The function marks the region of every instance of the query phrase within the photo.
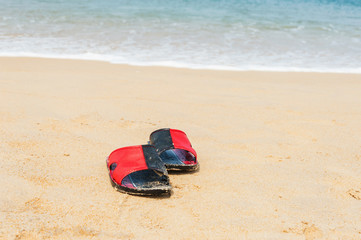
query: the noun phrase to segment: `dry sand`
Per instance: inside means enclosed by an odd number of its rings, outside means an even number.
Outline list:
[[[277,239],[361,239],[361,75],[343,74],[245,72],[191,70],[156,67],[136,67],[88,61],[21,58],[0,58],[0,239]],[[145,198],[120,193],[111,187],[105,163],[105,159],[111,151],[119,147],[146,143],[152,131],[165,126],[185,130],[199,155],[200,171],[193,174],[174,174],[170,176],[174,191],[170,198]]]

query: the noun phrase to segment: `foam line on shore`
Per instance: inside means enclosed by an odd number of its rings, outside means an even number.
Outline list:
[[[0,57],[20,57],[41,58],[58,59],[81,60],[99,61],[106,62],[114,64],[121,64],[134,66],[163,67],[168,67],[189,69],[204,70],[210,70],[233,71],[256,71],[279,72],[294,72],[327,73],[349,73],[356,74],[361,73],[361,68],[337,68],[339,69],[331,68],[314,68],[292,67],[278,67],[268,66],[246,65],[242,67],[237,67],[222,65],[202,65],[185,63],[181,62],[167,61],[162,61],[148,62],[120,60],[108,55],[92,54],[93,53],[78,55],[66,54],[62,55],[50,54],[40,54],[34,53],[24,52],[22,53],[0,53]]]

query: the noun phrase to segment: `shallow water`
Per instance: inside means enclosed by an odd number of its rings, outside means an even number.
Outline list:
[[[184,1],[146,0],[139,1],[113,0],[102,1],[96,0],[30,0],[26,1],[16,0],[9,1],[0,0],[0,56],[35,56],[103,60],[115,63],[125,63],[137,65],[157,65],[199,68],[251,70],[351,72],[361,72],[361,1],[281,0],[256,1],[238,0],[214,0]]]

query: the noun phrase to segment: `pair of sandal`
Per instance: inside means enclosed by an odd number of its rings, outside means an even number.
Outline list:
[[[193,171],[197,170],[199,165],[197,159],[197,155],[185,133],[182,131],[174,129],[159,129],[150,134],[150,140],[148,145],[140,145],[120,148],[113,151],[107,159],[107,165],[112,185],[119,191],[132,194],[141,195],[157,195],[170,193],[172,188],[169,179],[167,170],[174,170]]]

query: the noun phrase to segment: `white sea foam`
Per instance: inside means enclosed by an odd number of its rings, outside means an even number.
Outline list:
[[[331,68],[315,68],[317,67],[309,68],[283,67],[274,67],[251,65],[246,65],[237,67],[221,65],[201,65],[191,64],[184,62],[174,62],[168,61],[158,62],[154,62],[146,61],[148,62],[119,60],[111,56],[100,55],[96,54],[73,55],[67,54],[43,54],[26,52],[12,53],[8,53],[4,52],[0,53],[0,57],[21,57],[38,58],[59,59],[80,60],[99,61],[106,62],[114,64],[121,64],[135,66],[150,66],[163,67],[182,68],[200,70],[210,70],[233,71],[257,71],[280,72],[304,72],[327,73],[348,73],[361,74],[361,68],[337,68],[339,69]]]

